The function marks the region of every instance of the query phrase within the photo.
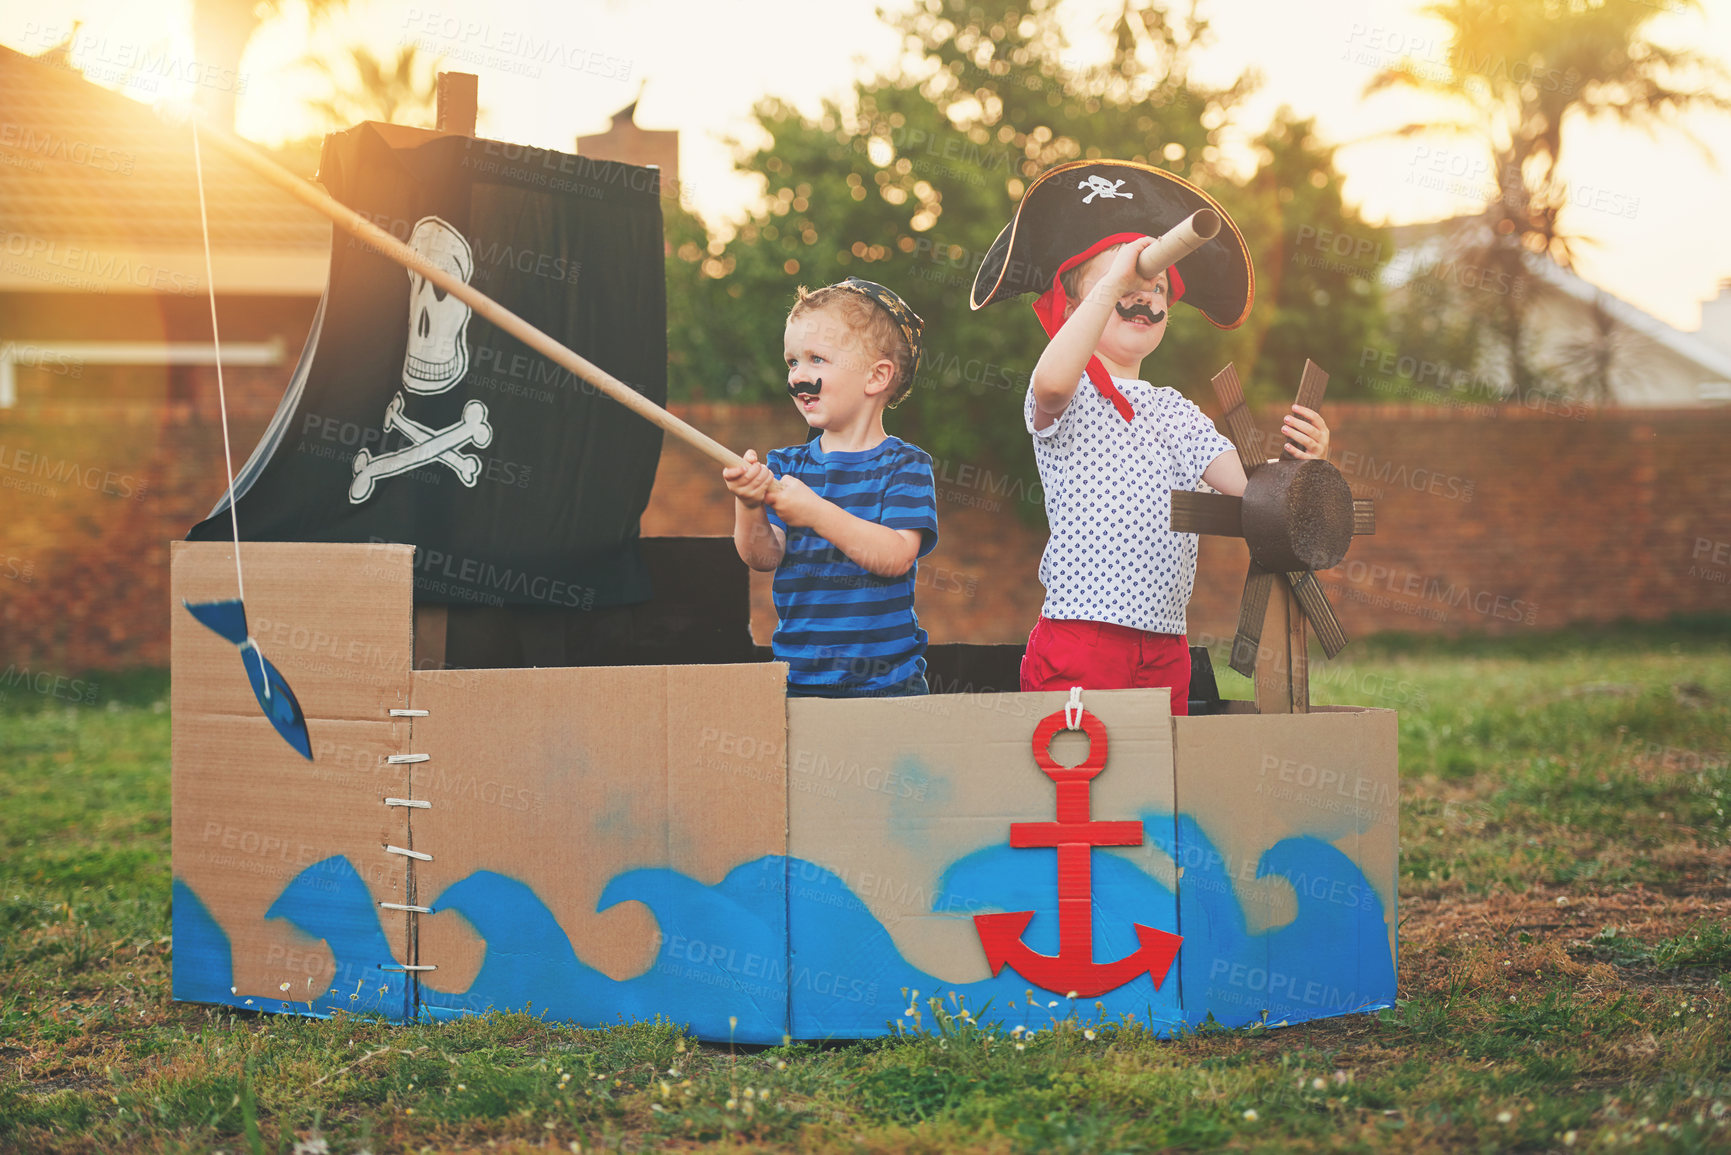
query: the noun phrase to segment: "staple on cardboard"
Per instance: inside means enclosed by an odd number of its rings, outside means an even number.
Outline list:
[[[430,759],[430,755],[422,753],[418,754],[398,754],[388,755],[386,759],[387,764],[403,764],[423,762]]]
[[[424,800],[388,797],[383,800],[383,805],[431,809],[430,801]]]
[[[423,709],[393,708],[389,710],[389,715],[393,717],[424,717],[428,715],[428,711]]]
[[[398,854],[422,861],[433,861],[432,855],[410,849],[402,848],[387,844],[384,849],[388,853]]]

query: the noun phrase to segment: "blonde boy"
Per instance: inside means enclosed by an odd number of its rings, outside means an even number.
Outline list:
[[[753,570],[774,571],[774,601],[780,622],[771,643],[776,658],[789,664],[788,693],[793,696],[896,696],[925,693],[925,634],[913,609],[917,563],[938,541],[931,459],[923,450],[885,433],[882,412],[908,395],[917,369],[922,323],[898,296],[879,284],[851,278],[811,293],[802,288],[787,321],[784,338],[789,393],[815,436],[800,445],[772,451],[766,465],[748,450],[745,467],[724,469],[723,479],[736,498],[734,540],[740,556]]]

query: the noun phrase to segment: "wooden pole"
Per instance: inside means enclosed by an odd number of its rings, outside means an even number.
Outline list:
[[[461,279],[431,263],[414,250],[305,179],[299,178],[235,136],[209,126],[195,115],[196,128],[210,143],[272,184],[309,206],[393,261],[422,275],[430,282],[467,304],[474,312],[595,387],[620,404],[728,468],[746,464],[742,457],[631,388]]]
[[[474,74],[440,71],[437,75],[436,102],[436,126],[438,131],[473,137],[475,133],[478,111],[478,76]]]

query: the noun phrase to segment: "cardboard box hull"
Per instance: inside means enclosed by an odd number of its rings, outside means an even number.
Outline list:
[[[1064,705],[1065,694],[956,693],[901,700],[787,700],[779,663],[477,670],[413,670],[411,555],[405,547],[247,543],[248,612],[264,654],[280,668],[305,706],[315,759],[305,762],[258,717],[232,646],[193,621],[178,603],[222,596],[234,567],[228,545],[178,543],[174,550],[174,997],[307,1015],[363,1010],[401,1019],[523,1009],[580,1025],[669,1016],[703,1037],[748,1042],[877,1036],[910,1026],[909,1004],[938,994],[1006,1025],[1135,1018],[1162,1032],[1202,1023],[1290,1022],[1393,1005],[1395,968],[1396,720],[1390,711],[1337,708],[1303,716],[1172,718],[1162,691],[1092,692],[1083,701],[1110,741],[1104,768],[1086,787],[1087,819],[1117,840],[1085,851],[1014,843],[1055,822],[1057,786],[1035,759],[1034,728]],[[995,974],[974,916],[1006,912],[1029,916]],[[1173,964],[1124,977],[1142,945],[1139,929],[1183,937]],[[1091,746],[1080,733],[1061,732],[1049,743],[1053,768],[1081,763]]]

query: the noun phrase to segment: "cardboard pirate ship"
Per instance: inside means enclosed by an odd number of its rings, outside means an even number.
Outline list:
[[[338,244],[323,320],[236,504],[245,533],[283,493],[322,485],[319,540],[243,541],[247,641],[294,687],[312,760],[280,738],[224,639],[181,608],[234,596],[236,547],[215,530],[173,547],[173,755],[174,997],[290,1014],[373,1012],[404,1020],[519,1009],[586,1026],[665,1015],[707,1038],[763,1042],[888,1034],[912,998],[952,992],[1006,1025],[1135,1018],[1163,1032],[1201,1023],[1286,1023],[1392,1005],[1396,986],[1396,718],[1384,709],[1310,708],[1303,698],[1303,619],[1270,631],[1284,702],[1226,702],[1212,715],[1172,718],[1166,691],[1016,694],[1017,647],[938,645],[929,650],[929,698],[789,701],[784,668],[751,642],[747,575],[726,538],[635,540],[645,483],[613,490],[626,514],[569,530],[556,549],[487,537],[515,494],[489,472],[500,459],[548,476],[573,449],[549,432],[583,420],[588,453],[607,454],[636,418],[546,410],[527,432],[470,373],[518,352],[475,318],[430,316],[437,299]],[[600,348],[612,325],[583,290],[548,305],[549,278],[497,258],[481,206],[522,209],[496,219],[563,219],[535,197],[576,190],[583,216],[614,202],[648,213],[627,169],[550,154],[529,161],[568,187],[479,167],[491,142],[391,144],[395,191],[426,175],[441,146],[475,181],[438,212],[399,210],[404,232],[464,279],[493,262],[494,292],[542,301],[551,331]],[[344,389],[308,402],[341,328],[339,264],[361,262],[363,289],[411,312],[335,368]],[[656,259],[608,270],[608,284],[658,317]],[[338,454],[314,453],[332,422],[365,431]],[[1210,531],[1250,528],[1249,507],[1239,520],[1215,510]],[[464,542],[435,537],[454,522],[483,530]]]

